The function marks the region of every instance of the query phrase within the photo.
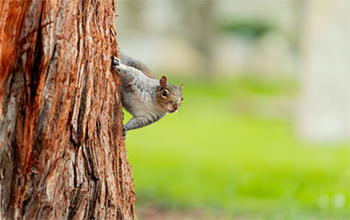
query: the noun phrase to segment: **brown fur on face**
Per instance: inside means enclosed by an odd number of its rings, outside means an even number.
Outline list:
[[[182,95],[181,91],[183,87],[183,83],[178,87],[173,85],[167,84],[167,79],[164,75],[160,80],[160,85],[157,92],[156,97],[156,99],[160,107],[167,111],[169,113],[177,112],[180,106],[183,99],[183,95]]]

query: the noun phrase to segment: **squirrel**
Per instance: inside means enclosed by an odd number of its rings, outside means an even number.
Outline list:
[[[159,120],[169,113],[173,113],[177,112],[183,100],[183,96],[181,90],[183,89],[184,83],[182,83],[179,87],[167,83],[167,78],[163,75],[160,80],[155,78],[153,73],[146,65],[139,61],[132,58],[121,52],[120,53],[120,59],[114,56],[112,58],[112,68],[118,71],[120,77],[121,83],[120,89],[122,105],[126,111],[132,114],[133,117],[124,125],[123,129],[124,137],[126,136],[128,130],[132,130],[146,126],[158,121]]]

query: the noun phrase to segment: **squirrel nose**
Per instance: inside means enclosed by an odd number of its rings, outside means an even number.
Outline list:
[[[176,104],[173,104],[173,109],[176,110],[180,107]]]

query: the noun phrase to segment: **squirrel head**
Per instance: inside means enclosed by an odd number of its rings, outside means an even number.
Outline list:
[[[183,99],[183,95],[182,95],[181,91],[183,87],[184,83],[183,83],[178,87],[167,83],[167,78],[164,76],[162,76],[159,82],[159,86],[157,90],[156,97],[156,99],[161,108],[165,110],[166,112],[171,113],[177,112],[180,106]]]

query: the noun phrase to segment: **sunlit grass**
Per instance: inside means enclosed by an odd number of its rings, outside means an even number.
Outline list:
[[[199,208],[207,211],[209,216],[215,216],[215,213],[224,213],[228,217],[280,218],[299,219],[304,218],[349,219],[349,146],[346,144],[334,146],[305,144],[294,136],[292,121],[287,117],[272,117],[259,114],[259,109],[250,109],[256,106],[244,102],[245,98],[253,102],[260,96],[266,96],[272,99],[292,94],[292,83],[285,87],[277,83],[273,84],[256,82],[247,80],[235,80],[219,82],[199,82],[187,80],[183,91],[185,99],[179,113],[167,116],[156,124],[137,130],[129,132],[126,141],[129,157],[133,172],[136,192],[140,203],[151,202],[168,209],[184,209]],[[131,116],[126,114],[126,121]],[[240,109],[240,105],[246,106]]]

